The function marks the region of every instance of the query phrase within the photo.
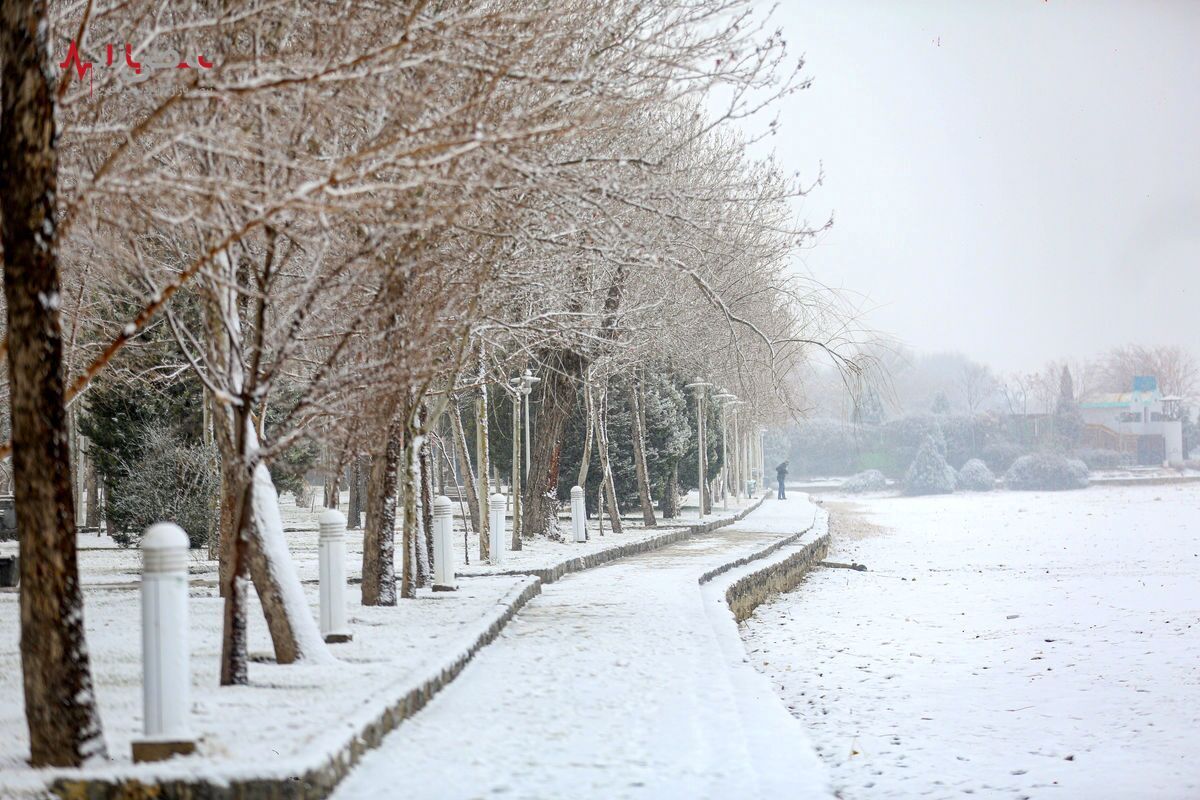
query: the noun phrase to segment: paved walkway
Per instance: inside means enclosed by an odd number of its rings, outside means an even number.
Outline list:
[[[746,664],[732,619],[713,590],[703,591],[696,581],[705,571],[753,552],[808,524],[812,508],[801,498],[781,503],[773,500],[738,525],[657,551],[568,577],[546,587],[448,689],[365,758],[334,795],[341,800],[394,797],[408,793],[431,798],[513,797],[518,798],[745,798],[822,796],[824,784],[808,741],[763,680]]]

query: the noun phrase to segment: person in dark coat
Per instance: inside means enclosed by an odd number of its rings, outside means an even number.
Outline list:
[[[782,500],[786,498],[785,491],[785,483],[788,472],[788,461],[784,461],[776,467],[778,490],[778,499]]]

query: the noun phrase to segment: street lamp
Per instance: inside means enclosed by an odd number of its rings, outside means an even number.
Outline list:
[[[702,518],[705,514],[705,485],[706,481],[705,452],[704,393],[713,384],[703,381],[700,377],[696,377],[692,383],[687,384],[685,388],[692,389],[695,395],[697,411],[697,438],[698,460],[698,495],[699,501],[698,516]]]
[[[530,457],[530,446],[529,397],[532,392],[533,385],[540,382],[540,378],[534,377],[529,369],[525,369],[520,379],[521,386],[519,390],[524,398],[524,476],[527,483]]]
[[[521,488],[522,482],[520,436],[520,418],[522,394],[520,384],[520,378],[514,378],[509,381],[511,387],[510,392],[513,404],[511,486],[513,517],[513,526],[512,549],[520,549],[521,541]]]
[[[729,468],[729,461],[726,408],[735,404],[737,400],[736,396],[723,388],[719,393],[715,394],[713,399],[720,402],[721,420],[721,446],[722,460],[721,481],[723,508],[728,510]]]

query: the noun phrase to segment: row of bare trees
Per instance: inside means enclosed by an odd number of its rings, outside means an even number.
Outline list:
[[[698,374],[737,391],[757,425],[795,406],[789,372],[817,350],[838,350],[840,318],[825,289],[790,272],[789,259],[817,229],[794,220],[790,204],[809,188],[771,163],[748,159],[746,143],[729,124],[803,85],[779,35],[763,28],[747,0],[565,0],[550,6],[519,1],[383,4],[281,0],[214,2],[0,0],[0,177],[14,486],[21,539],[22,661],[32,764],[72,766],[105,754],[100,718],[91,686],[77,568],[67,411],[103,369],[142,381],[164,377],[133,369],[125,354],[152,331],[170,331],[186,368],[203,385],[208,423],[220,456],[221,490],[216,538],[225,611],[221,683],[246,683],[246,597],[252,585],[262,603],[278,662],[330,659],[290,562],[268,466],[300,440],[318,439],[339,467],[354,462],[366,470],[363,603],[390,606],[428,580],[431,474],[453,449],[468,469],[467,496],[485,555],[489,404],[508,402],[509,377],[528,367],[540,376],[532,446],[515,539],[554,533],[563,424],[581,401],[606,471],[608,388],[646,368]],[[459,412],[462,403],[474,404],[475,447]],[[287,408],[268,428],[267,413],[287,386]],[[642,513],[653,523],[649,481],[643,474]],[[724,101],[715,112],[707,100],[717,88]],[[131,309],[114,327],[112,309]]]

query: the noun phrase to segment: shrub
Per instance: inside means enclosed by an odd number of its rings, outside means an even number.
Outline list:
[[[989,491],[995,488],[995,478],[993,473],[982,460],[972,459],[964,464],[958,475],[957,487],[964,490],[977,491]]]
[[[855,475],[843,482],[841,486],[842,490],[855,493],[884,490],[887,486],[887,479],[881,471],[874,469],[870,469]]]
[[[1038,453],[1020,457],[1014,462],[1005,475],[1006,486],[1011,489],[1024,490],[1064,490],[1085,488],[1089,485],[1087,465],[1076,459],[1068,459],[1056,453]]]
[[[982,459],[993,472],[1000,473],[1006,472],[1017,459],[1026,454],[1026,448],[1016,443],[1005,441],[997,441],[984,447],[982,453]]]
[[[947,464],[934,439],[931,435],[918,451],[905,476],[905,493],[911,495],[940,494],[953,492],[957,483],[954,469]]]
[[[206,543],[220,481],[215,448],[183,443],[164,428],[147,428],[142,454],[113,485],[113,493],[108,506],[108,522],[113,539],[122,547],[137,546],[145,528],[156,522],[171,521],[183,528],[193,549]]]
[[[1114,469],[1123,466],[1123,455],[1118,451],[1108,449],[1086,448],[1075,451],[1075,457],[1085,463],[1089,470]]]

